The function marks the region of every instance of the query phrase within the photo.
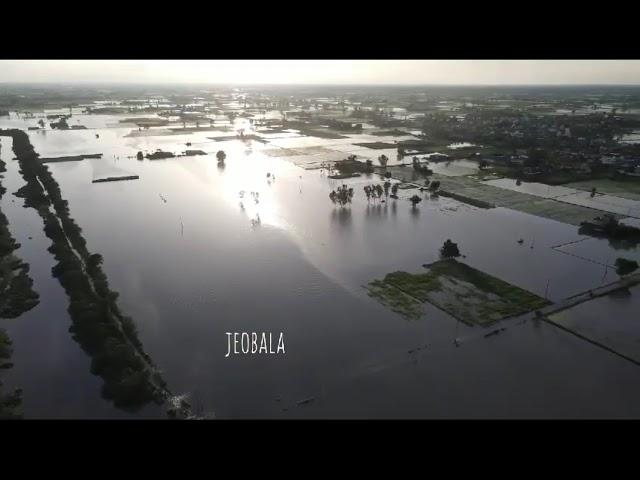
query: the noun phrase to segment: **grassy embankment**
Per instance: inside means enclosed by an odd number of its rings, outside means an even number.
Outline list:
[[[149,357],[144,352],[133,321],[121,313],[116,302],[118,294],[110,290],[106,276],[101,267],[102,257],[98,254],[90,254],[80,228],[70,216],[67,201],[62,198],[59,186],[50,173],[47,166],[40,163],[26,133],[19,129],[0,131],[0,135],[12,136],[14,152],[20,163],[21,173],[26,183],[19,191],[19,196],[25,198],[25,207],[35,208],[43,220],[45,233],[52,241],[49,251],[53,254],[57,262],[51,273],[58,279],[68,295],[70,303],[68,309],[72,323],[70,330],[74,338],[92,359],[91,371],[105,380],[102,392],[104,397],[114,402],[117,407],[134,411],[151,402],[162,403],[169,395],[165,382],[156,371]]]

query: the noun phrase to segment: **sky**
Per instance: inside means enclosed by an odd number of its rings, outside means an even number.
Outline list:
[[[468,85],[598,84],[640,84],[640,60],[635,60],[0,60],[0,83],[57,83],[72,82],[103,83],[186,83],[209,84],[350,84],[407,85],[430,84]]]

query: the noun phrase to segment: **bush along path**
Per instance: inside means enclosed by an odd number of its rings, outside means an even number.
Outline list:
[[[41,163],[29,140],[28,135],[22,129],[0,130],[0,135],[11,136],[13,140],[13,150],[19,162],[25,184],[16,194],[25,199],[25,207],[35,208],[43,220],[45,235],[53,241],[49,249],[58,263],[52,268],[52,273],[59,281],[69,297],[69,312],[72,324],[70,329],[74,338],[91,358],[91,372],[104,380],[102,395],[117,407],[134,413],[151,402],[165,407],[170,418],[193,418],[188,403],[173,395],[149,356],[145,353],[134,323],[131,318],[121,313],[116,302],[118,294],[109,288],[107,278],[102,269],[102,255],[89,253],[80,228],[70,216],[68,202],[62,198],[60,188],[46,165]]]

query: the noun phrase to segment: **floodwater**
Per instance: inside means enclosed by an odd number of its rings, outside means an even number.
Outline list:
[[[620,353],[640,362],[640,350],[637,346],[640,342],[640,320],[637,315],[640,310],[640,287],[636,286],[626,291],[620,291],[583,303],[564,311],[559,312],[551,316],[552,320],[588,338],[605,345]]]
[[[92,253],[101,253],[111,288],[119,293],[120,309],[135,320],[142,343],[175,394],[188,394],[197,413],[214,413],[217,418],[364,417],[518,417],[640,416],[640,371],[637,366],[550,325],[533,322],[504,321],[505,332],[485,339],[486,329],[466,326],[428,304],[420,321],[408,321],[369,298],[361,286],[394,270],[421,271],[421,265],[438,259],[438,249],[448,237],[459,244],[465,263],[555,301],[601,285],[605,266],[552,248],[586,239],[572,226],[502,208],[483,210],[450,199],[425,197],[415,210],[407,199],[418,190],[400,190],[398,201],[368,203],[361,188],[368,183],[383,183],[376,175],[348,180],[357,193],[350,208],[335,207],[327,194],[344,182],[328,179],[323,172],[296,167],[289,158],[265,155],[265,149],[346,146],[364,141],[355,134],[343,140],[288,136],[267,142],[213,141],[211,132],[164,136],[127,137],[130,127],[93,130],[30,132],[31,141],[42,157],[102,153],[103,158],[48,164]],[[66,294],[49,272],[53,262],[39,216],[10,194],[21,185],[16,163],[8,160],[7,191],[2,202],[14,234],[23,245],[18,252],[29,264],[42,304],[16,320],[4,321],[15,344],[14,366],[7,383],[24,388],[26,417],[128,417],[100,397],[101,380],[89,373],[89,359],[69,335]],[[227,332],[284,332],[285,355],[232,355],[227,358]],[[159,149],[176,152],[189,148],[205,150],[208,156],[136,161],[136,152]],[[112,173],[140,175],[139,180],[92,184],[92,179]],[[214,153],[222,148],[227,154],[225,168],[218,167]],[[163,415],[149,406],[139,416]],[[617,278],[614,269],[608,268],[606,283]]]

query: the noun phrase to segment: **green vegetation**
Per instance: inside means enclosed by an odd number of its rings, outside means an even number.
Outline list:
[[[363,187],[368,202],[370,202],[373,198],[374,202],[382,197],[382,195],[388,196],[389,189],[390,185],[390,182],[385,182],[384,187],[379,184],[371,185],[367,185]]]
[[[377,131],[371,132],[371,135],[378,136],[405,136],[410,135],[408,132],[396,129],[392,130]]]
[[[355,155],[350,155],[348,158],[341,161],[335,163],[335,168],[343,175],[351,175],[358,173],[374,173],[374,168],[370,159],[365,162],[357,161]]]
[[[638,266],[639,266],[637,261],[630,260],[622,258],[618,258],[615,263],[616,269],[616,273],[621,276],[626,275],[633,272],[633,271],[637,270]]]
[[[453,242],[448,238],[444,243],[440,250],[441,258],[448,258],[459,257],[460,253],[457,244]]]
[[[471,177],[459,176],[448,176],[435,174],[430,178],[441,182],[440,189],[444,196],[456,198],[452,195],[457,195],[461,201],[479,206],[485,205],[490,206],[503,207],[578,226],[583,222],[592,220],[594,215],[593,209],[556,201],[494,186],[485,184]],[[416,182],[415,172],[404,167],[391,166],[386,169],[392,172],[393,177],[404,182]],[[618,219],[621,217],[613,215]]]
[[[40,163],[55,163],[77,161],[81,161],[85,159],[95,159],[102,158],[103,154],[99,153],[100,154],[85,154],[72,156],[68,156],[45,158],[39,158]]]
[[[631,179],[627,180],[621,179],[615,179],[604,178],[587,181],[582,181],[569,183],[563,186],[586,191],[590,191],[594,188],[596,188],[598,192],[616,196],[633,200],[640,200],[640,181],[636,179]]]
[[[420,203],[422,200],[423,199],[419,196],[415,194],[413,196],[409,198],[409,200],[412,204],[412,207],[415,209],[418,203]]]
[[[407,272],[398,271],[385,275],[384,282],[392,285],[403,292],[420,301],[425,302],[429,301],[429,293],[440,290],[442,285],[437,276],[430,273],[416,274],[407,273]]]
[[[372,149],[393,149],[397,147],[397,145],[392,143],[376,142],[369,142],[365,143],[355,143],[352,145],[364,147]]]
[[[139,175],[128,175],[124,176],[112,177],[107,177],[105,178],[92,180],[92,183],[99,183],[110,182],[119,181],[134,180],[139,179]]]
[[[339,139],[348,138],[344,135],[338,134],[338,133],[327,130],[317,128],[295,127],[295,126],[290,128],[295,128],[299,129],[300,134],[303,135],[321,138],[332,139]],[[287,125],[289,124],[287,121]]]
[[[495,205],[491,203],[485,201],[472,198],[462,195],[450,192],[443,190],[439,190],[439,195],[452,198],[458,201],[480,208],[487,209],[491,208],[495,208]]]
[[[329,195],[330,200],[335,204],[339,205],[343,207],[352,202],[354,192],[353,188],[350,188],[345,185],[343,185],[332,191]]]
[[[389,307],[394,311],[408,318],[416,318],[418,307],[412,303],[410,299],[420,303],[429,302],[458,319],[470,325],[485,325],[504,318],[521,314],[538,309],[549,302],[533,294],[453,259],[445,259],[426,266],[428,273],[415,274],[404,272],[394,272],[389,274],[382,280],[374,280],[367,288],[370,295]]]
[[[375,280],[366,287],[368,291],[368,295],[378,300],[393,311],[409,319],[419,319],[422,314],[423,310],[421,302],[403,292],[385,281]]]

